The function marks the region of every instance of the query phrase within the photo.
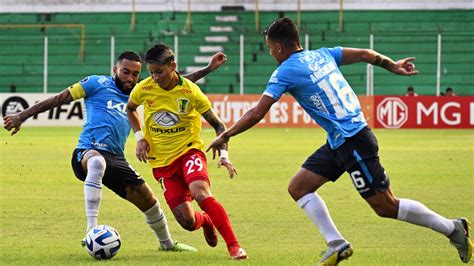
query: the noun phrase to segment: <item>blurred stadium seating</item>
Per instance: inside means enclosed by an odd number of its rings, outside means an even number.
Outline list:
[[[0,67],[0,92],[10,92],[10,84],[15,84],[18,92],[43,92],[43,69],[44,35],[48,36],[49,51],[48,66],[48,91],[56,92],[90,74],[110,74],[110,53],[111,34],[115,35],[115,57],[123,50],[134,50],[143,54],[152,43],[163,42],[174,48],[174,34],[178,34],[179,40],[178,52],[179,69],[183,72],[205,65],[206,57],[221,49],[228,55],[228,62],[216,73],[205,78],[200,85],[206,93],[239,93],[239,38],[242,33],[245,39],[245,66],[244,71],[245,93],[261,93],[276,65],[272,57],[268,55],[263,36],[256,29],[254,11],[226,11],[222,12],[193,12],[190,33],[185,30],[187,12],[140,12],[136,14],[135,32],[130,30],[130,13],[57,13],[45,14],[23,13],[0,13],[0,23],[5,27],[0,29],[0,56],[2,63]],[[375,68],[374,86],[376,94],[404,94],[407,86],[414,86],[419,94],[434,95],[436,86],[436,61],[438,31],[442,33],[441,87],[453,87],[458,95],[474,94],[474,15],[473,10],[453,10],[365,11],[349,10],[344,13],[344,32],[339,31],[338,11],[304,11],[301,15],[302,45],[306,44],[303,35],[308,34],[310,48],[341,46],[368,48],[370,31],[374,36],[374,49],[395,58],[415,56],[420,75],[413,77],[394,76],[379,68]],[[360,64],[344,67],[343,71],[349,82],[357,93],[364,94],[366,89],[366,67]],[[81,57],[80,29],[76,28],[13,28],[4,26],[24,24],[83,24],[85,28],[84,58]],[[296,12],[260,12],[260,28],[264,27],[281,15],[289,16],[296,20]],[[147,76],[146,71],[142,71],[142,78]]]

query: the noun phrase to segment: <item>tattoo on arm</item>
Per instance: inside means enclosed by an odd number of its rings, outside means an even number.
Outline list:
[[[373,63],[373,65],[375,65],[383,67],[383,68],[387,69],[390,64],[391,60],[385,56],[378,54],[377,54]]]
[[[20,117],[22,121],[24,121],[30,117],[32,116],[51,109],[61,105],[64,104],[69,103],[74,100],[73,99],[71,93],[67,89],[56,95],[46,99],[34,105],[22,112]]]
[[[202,114],[202,115],[205,119],[215,130],[216,131],[216,135],[218,136],[227,129],[226,128],[225,124],[222,121],[215,113],[212,109],[211,109]],[[227,149],[226,145],[224,145],[225,149]]]
[[[211,67],[206,67],[204,68],[199,70],[195,72],[185,75],[183,76],[185,77],[193,82],[195,82],[202,78],[211,72],[213,71],[209,68]]]

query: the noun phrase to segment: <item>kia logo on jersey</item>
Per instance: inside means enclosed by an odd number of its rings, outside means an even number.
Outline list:
[[[385,99],[377,105],[377,118],[378,122],[386,128],[400,128],[407,121],[408,117],[408,109],[406,104],[399,98],[391,97]]]
[[[179,122],[179,118],[176,114],[166,111],[160,111],[153,114],[153,119],[156,124],[167,127],[175,125]]]

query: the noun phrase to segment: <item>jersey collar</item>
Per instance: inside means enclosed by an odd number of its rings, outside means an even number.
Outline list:
[[[179,79],[177,85],[178,87],[178,85],[181,86],[183,85],[183,77],[177,72],[176,72],[178,76]]]
[[[301,50],[296,50],[292,52],[292,55],[298,53],[302,52],[305,50],[303,49],[299,49]]]

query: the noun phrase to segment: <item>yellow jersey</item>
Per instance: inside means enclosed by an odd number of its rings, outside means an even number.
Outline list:
[[[144,135],[150,146],[150,150],[148,155],[150,165],[154,168],[166,166],[170,164],[177,158],[191,149],[203,149],[203,142],[200,136],[201,126],[201,114],[211,109],[211,103],[198,86],[189,80],[179,75],[179,81],[176,87],[168,91],[163,89],[150,77],[145,79],[136,85],[130,96],[130,100],[137,105],[143,105],[144,109],[144,124],[143,129]]]

